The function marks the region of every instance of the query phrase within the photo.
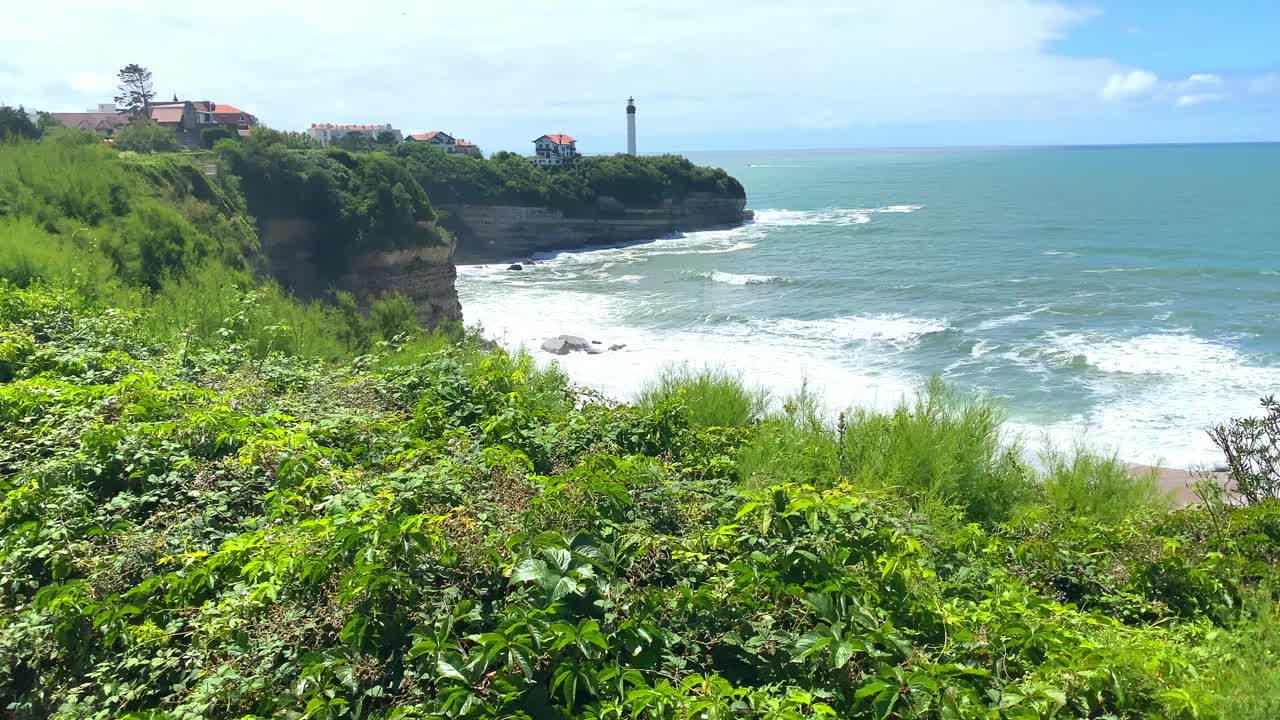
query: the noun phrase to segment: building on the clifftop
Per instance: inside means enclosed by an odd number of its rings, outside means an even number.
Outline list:
[[[627,122],[627,153],[632,156],[637,155],[636,134],[636,107],[634,103],[634,97],[630,97],[626,106]]]
[[[564,134],[546,134],[534,140],[535,148],[535,153],[531,160],[535,165],[546,166],[552,166],[572,163],[581,157],[577,151],[575,138]]]
[[[388,133],[393,137],[395,142],[401,141],[402,137],[401,131],[395,128],[390,124],[373,125],[318,124],[313,123],[307,131],[308,135],[321,144],[327,146],[339,141],[348,134],[362,134],[375,141],[384,133]]]
[[[411,134],[406,137],[404,142],[417,142],[430,144],[439,147],[449,154],[458,152],[457,143],[456,139],[449,134],[442,131],[429,131],[423,133]]]
[[[428,132],[408,135],[403,142],[414,142],[427,143],[439,147],[449,154],[464,154],[476,157],[481,157],[480,148],[473,143],[461,138],[456,138],[442,131],[430,131]]]
[[[85,112],[55,112],[50,114],[62,125],[69,128],[93,132],[104,138],[110,137],[115,129],[129,122],[130,116],[122,110],[117,109],[114,103],[98,104],[96,108]]]

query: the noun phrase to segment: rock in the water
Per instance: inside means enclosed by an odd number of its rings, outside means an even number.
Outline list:
[[[510,265],[507,269],[510,270],[519,271],[524,269],[521,263],[515,263]]]
[[[599,345],[603,344],[601,341],[595,340],[590,342],[593,345]]]
[[[542,350],[559,355],[565,355],[572,351],[590,351],[594,349],[591,343],[582,337],[570,335],[560,335],[553,338],[546,338],[541,345]]]
[[[614,351],[621,350],[627,346],[624,344],[613,344],[608,347],[609,351]]]
[[[549,338],[543,341],[541,345],[541,349],[547,352],[557,355],[567,355],[572,349],[566,341],[561,337]]]
[[[593,355],[602,354],[607,351],[597,347],[591,346],[586,349],[586,353]]]

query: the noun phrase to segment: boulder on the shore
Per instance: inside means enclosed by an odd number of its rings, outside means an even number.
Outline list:
[[[524,269],[522,264],[518,263],[513,263],[506,269],[516,271],[520,271]]]
[[[624,344],[611,344],[608,349],[610,351],[614,351],[621,350],[627,346]]]
[[[560,335],[553,338],[547,338],[542,342],[541,347],[544,351],[558,355],[565,355],[573,351],[590,351],[594,349],[591,343],[582,337],[570,335]]]

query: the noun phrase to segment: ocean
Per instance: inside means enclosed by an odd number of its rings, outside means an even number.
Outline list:
[[[556,359],[575,381],[625,400],[669,364],[725,366],[782,397],[804,385],[821,392],[827,408],[887,408],[912,397],[930,376],[938,375],[959,392],[988,397],[1006,410],[1010,430],[1032,449],[1081,443],[1139,462],[1181,467],[1211,465],[1220,459],[1203,428],[1231,417],[1256,413],[1259,396],[1280,390],[1280,144],[927,150],[785,151],[689,154],[695,163],[723,167],[744,184],[756,222],[736,229],[697,232],[637,245],[546,255],[519,273],[499,265],[459,267],[458,287],[466,321],[512,346],[525,346],[547,363],[554,359],[537,347],[548,336],[567,333],[626,347],[600,355],[574,354]]]

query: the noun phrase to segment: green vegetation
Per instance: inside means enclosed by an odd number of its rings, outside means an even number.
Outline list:
[[[177,136],[173,129],[163,127],[150,119],[136,116],[130,122],[116,129],[112,136],[115,147],[120,150],[142,153],[174,152],[178,150]]]
[[[436,203],[503,204],[547,206],[577,216],[616,213],[620,208],[599,201],[606,196],[630,208],[652,208],[660,206],[663,200],[682,201],[692,192],[705,192],[737,198],[745,197],[745,192],[739,182],[720,169],[696,166],[683,157],[670,155],[635,157],[624,155],[586,157],[571,165],[558,167],[535,167],[525,157],[501,151],[488,159],[448,153],[428,144],[408,142],[395,147],[394,154],[403,160],[407,169]]]
[[[428,241],[433,214],[420,186],[388,155],[293,148],[285,135],[262,132],[204,154],[121,155],[89,136],[69,131],[0,146],[0,462],[0,708],[17,720],[260,718],[764,719],[847,718],[964,720],[1077,718],[1274,719],[1280,678],[1280,500],[1273,498],[1275,412],[1218,429],[1245,494],[1233,499],[1203,483],[1204,505],[1174,511],[1152,482],[1105,457],[1048,454],[1041,470],[1001,442],[1002,415],[987,402],[957,397],[936,381],[894,411],[829,414],[808,388],[775,404],[727,371],[673,368],[629,406],[572,386],[561,372],[459,332],[424,333],[405,298],[375,298],[367,313],[341,292],[332,306],[304,304],[252,273],[261,262],[255,228],[278,216],[341,223],[349,238],[325,237],[335,253]],[[214,178],[196,164],[219,162]]]
[[[663,378],[640,406],[612,405],[574,388],[557,372],[470,339],[406,333],[331,362],[306,360],[285,345],[251,348],[245,338],[273,336],[264,319],[226,308],[225,333],[199,343],[156,330],[196,307],[114,307],[60,284],[0,285],[0,427],[9,441],[0,461],[0,689],[10,717],[242,718],[246,717],[923,718],[1271,718],[1275,710],[1276,596],[1266,583],[1280,561],[1280,506],[1273,501],[1229,509],[1222,526],[1205,510],[1132,505],[1125,514],[1079,498],[1097,483],[1078,483],[1067,505],[989,441],[996,413],[933,388],[891,414],[859,413],[830,428],[812,394],[802,393],[771,413],[730,375],[679,370]],[[961,493],[998,487],[1017,491],[1016,503],[974,502]],[[1067,461],[1075,475],[1109,466]]]
[[[0,142],[12,139],[31,139],[39,137],[40,129],[31,120],[24,108],[20,106],[16,108],[5,105],[0,105]]]
[[[436,214],[427,195],[399,163],[383,153],[352,153],[336,148],[325,150],[295,150],[287,134],[259,128],[242,142],[222,141],[215,148],[219,161],[238,179],[250,211],[262,228],[272,220],[302,221],[305,225],[309,253],[329,272],[344,269],[353,255],[371,251],[415,247],[448,242],[445,232],[435,226]]]

